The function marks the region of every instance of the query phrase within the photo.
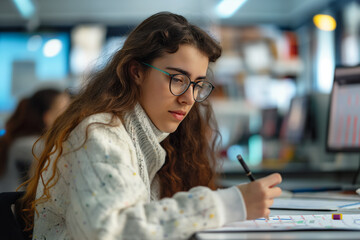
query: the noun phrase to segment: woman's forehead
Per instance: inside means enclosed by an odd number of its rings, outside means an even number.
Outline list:
[[[176,68],[181,69],[192,74],[196,73],[199,75],[206,75],[208,67],[209,61],[208,56],[207,56],[194,46],[188,45],[181,45],[176,53],[167,53],[160,57],[155,59],[153,63],[158,65],[164,68]]]

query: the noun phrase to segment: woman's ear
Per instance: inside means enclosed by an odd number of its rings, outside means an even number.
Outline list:
[[[135,82],[136,84],[140,85],[142,83],[144,75],[143,70],[140,65],[137,61],[133,61],[130,63],[129,72],[130,70],[130,75]]]

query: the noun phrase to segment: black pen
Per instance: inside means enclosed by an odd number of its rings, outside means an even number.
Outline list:
[[[245,162],[241,155],[239,155],[241,154],[237,155],[237,158],[240,163],[244,169],[248,178],[251,180],[249,181],[255,181],[255,179],[252,174]]]

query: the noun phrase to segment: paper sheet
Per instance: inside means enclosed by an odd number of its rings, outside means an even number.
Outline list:
[[[288,199],[284,198],[278,198],[274,200],[274,204],[271,207],[271,209],[286,209],[301,210],[324,211],[333,211],[347,209],[359,209],[360,207],[360,202],[358,201],[347,201],[315,199],[308,199],[292,198]]]
[[[308,198],[315,199],[332,200],[336,200],[355,201],[360,201],[360,195],[358,194],[350,194],[343,191],[341,191],[335,192],[332,191],[328,192],[310,192],[298,193],[291,195],[291,197],[296,198],[305,198],[310,199]]]
[[[327,214],[325,215],[293,215],[289,216],[287,215],[273,216],[268,219],[262,218],[254,220],[248,221],[239,222],[235,222],[228,224],[221,228],[206,231],[216,232],[259,231],[280,231],[303,230],[356,230],[360,231],[360,214],[343,214],[342,220],[333,220],[331,214]]]

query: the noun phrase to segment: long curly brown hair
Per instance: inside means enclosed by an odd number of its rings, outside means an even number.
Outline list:
[[[194,46],[209,57],[209,62],[214,62],[221,56],[221,46],[205,32],[198,27],[191,24],[182,16],[166,12],[162,12],[154,15],[145,20],[129,34],[121,50],[115,53],[106,66],[101,70],[92,74],[89,80],[89,84],[82,90],[67,109],[55,122],[52,127],[42,137],[45,144],[43,152],[37,159],[37,163],[34,174],[30,180],[26,182],[27,188],[26,192],[20,203],[21,214],[26,224],[26,229],[32,230],[36,204],[50,198],[49,189],[57,183],[57,172],[56,167],[63,150],[62,143],[66,141],[72,131],[84,118],[97,113],[111,113],[122,120],[125,113],[133,109],[139,98],[140,91],[137,85],[130,75],[129,66],[134,61],[152,63],[153,60],[162,56],[166,53],[175,53],[181,44],[188,44]],[[161,191],[161,197],[168,197],[179,191],[188,190],[195,186],[207,186],[211,188],[215,187],[215,149],[218,133],[210,104],[205,101],[204,103],[195,103],[192,109],[176,131],[168,136],[162,143],[167,153],[166,162],[159,172]],[[50,166],[50,155],[56,155],[51,159],[54,163],[51,176],[48,181],[43,180],[42,173]],[[36,190],[40,180],[44,186],[44,193],[36,199]],[[145,66],[143,71],[147,71]]]

